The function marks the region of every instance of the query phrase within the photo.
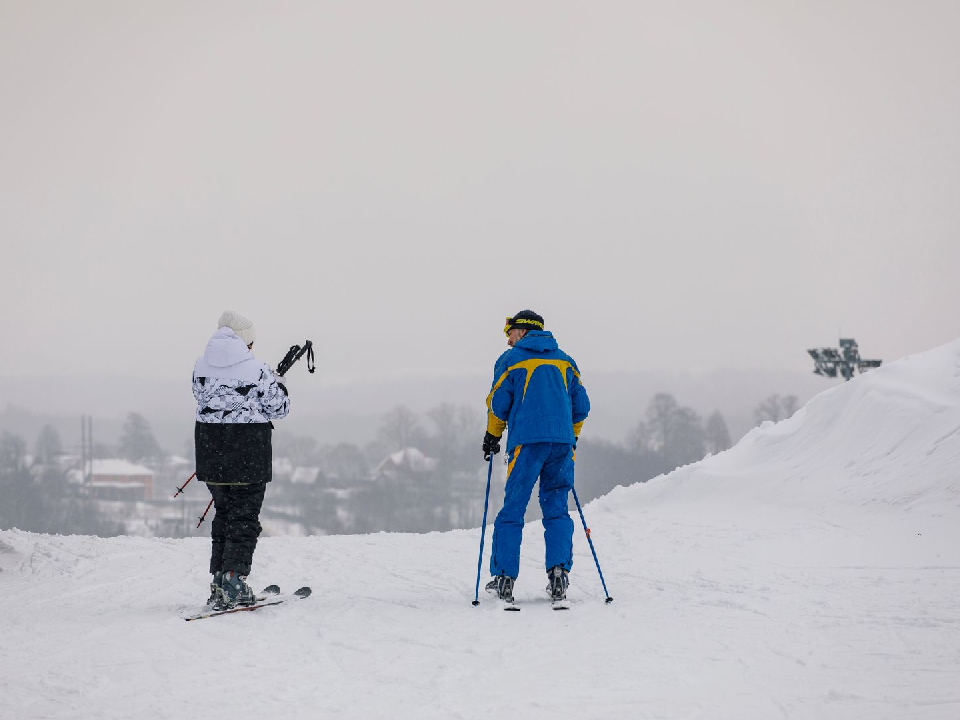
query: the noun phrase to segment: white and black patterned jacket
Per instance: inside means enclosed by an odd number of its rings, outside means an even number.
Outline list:
[[[286,387],[267,365],[257,361],[242,339],[227,327],[219,329],[210,339],[203,356],[196,363],[193,374],[193,392],[197,402],[195,440],[198,480],[217,484],[245,484],[269,482],[272,474],[272,421],[287,416],[290,406]]]
[[[193,393],[197,401],[197,423],[266,423],[286,416],[289,411],[289,398],[286,390],[269,366],[256,360],[244,342],[230,328],[220,328],[209,340],[204,355],[196,363],[193,375]]]

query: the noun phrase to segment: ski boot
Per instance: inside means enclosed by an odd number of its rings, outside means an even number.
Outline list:
[[[562,566],[558,565],[553,567],[547,572],[548,580],[548,585],[546,591],[552,602],[553,609],[569,609],[569,604],[565,595],[569,585],[568,572]]]
[[[505,604],[505,609],[513,609],[520,610],[514,604],[513,590],[515,579],[508,576],[502,575],[494,578],[485,586],[485,590],[494,594]]]
[[[216,605],[220,597],[223,572],[218,570],[213,576],[210,586],[211,593],[205,604],[209,607],[212,607]]]
[[[257,601],[256,595],[246,582],[246,576],[241,576],[235,571],[224,571],[221,584],[220,603],[224,607],[216,609],[230,609],[237,606],[247,606],[254,605]]]

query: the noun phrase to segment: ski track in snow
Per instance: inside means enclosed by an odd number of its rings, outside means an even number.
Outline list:
[[[186,623],[207,596],[209,541],[45,536],[15,531],[0,531],[0,587],[8,604],[0,622],[0,718],[182,718],[204,716],[347,718],[480,718],[499,713],[518,718],[882,719],[958,720],[960,711],[960,342],[889,365],[820,395],[789,420],[755,430],[730,451],[641,485],[620,488],[584,508],[613,601],[608,605],[578,521],[569,612],[553,612],[544,593],[543,542],[539,522],[527,527],[516,595],[523,612],[506,614],[481,590],[481,606],[472,608],[479,530],[424,534],[261,539],[250,580],[257,588],[276,581],[287,593],[306,583],[315,591],[311,598],[257,611]]]

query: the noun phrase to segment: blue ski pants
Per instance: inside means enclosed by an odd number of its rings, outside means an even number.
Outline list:
[[[545,544],[545,569],[560,565],[569,571],[572,567],[572,540],[574,525],[568,511],[568,495],[574,481],[574,452],[571,444],[551,443],[532,443],[515,447],[509,459],[504,503],[495,520],[490,567],[491,576],[505,575],[516,579],[519,573],[520,551],[525,513],[534,485],[539,477],[539,501],[542,509]]]

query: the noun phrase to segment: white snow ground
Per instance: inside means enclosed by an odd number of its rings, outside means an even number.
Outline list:
[[[262,539],[251,582],[314,586],[313,598],[272,609],[189,623],[180,618],[206,596],[207,541],[44,536],[14,531],[0,532],[0,588],[6,607],[0,615],[0,718],[486,718],[555,718],[852,719],[960,718],[960,341],[895,363],[820,394],[790,420],[756,429],[732,450],[637,487],[620,488],[585,508],[614,604],[607,605],[579,524],[570,612],[552,612],[543,596],[542,539],[538,523],[528,529],[517,593],[523,612],[503,613],[492,600],[471,607],[479,532]]]

